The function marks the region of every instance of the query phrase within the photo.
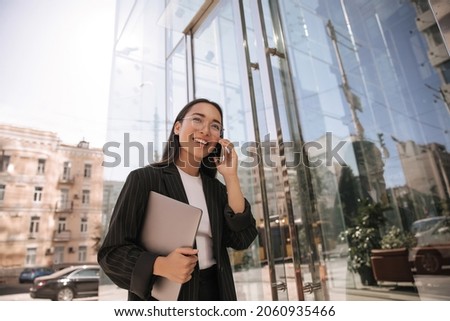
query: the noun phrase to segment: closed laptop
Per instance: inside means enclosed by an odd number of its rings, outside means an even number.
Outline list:
[[[194,247],[195,238],[202,214],[202,210],[188,204],[173,199],[167,196],[151,191],[149,197],[146,212],[146,216],[141,236],[142,243],[148,251],[163,256],[167,255],[177,248],[182,247]],[[181,286],[181,284],[171,281],[163,277],[159,277],[153,286],[152,292],[152,296],[161,301],[172,301],[177,300]]]

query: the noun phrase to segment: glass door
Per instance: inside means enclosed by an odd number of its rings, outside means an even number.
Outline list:
[[[276,200],[278,207],[278,217],[273,218],[279,224],[279,232],[285,242],[282,247],[287,249],[283,254],[283,265],[288,287],[288,299],[309,300],[328,300],[325,277],[326,273],[325,268],[320,259],[321,244],[320,231],[320,221],[316,214],[314,193],[311,181],[310,165],[305,150],[305,146],[298,117],[294,92],[286,50],[277,1],[251,1],[245,9],[249,14],[253,23],[253,28],[249,33],[254,32],[254,38],[249,43],[252,65],[259,68],[253,68],[252,75],[260,79],[261,87],[254,80],[255,95],[260,97],[260,111],[258,115],[265,115],[266,121],[266,131],[269,136],[264,138],[264,142],[270,142],[276,162],[270,164],[275,170],[280,187]],[[282,275],[281,270],[277,275]]]
[[[239,169],[244,194],[251,204],[260,232],[258,240],[248,249],[243,251],[230,251],[230,257],[234,271],[234,276],[239,300],[289,300],[288,273],[285,261],[290,255],[289,234],[286,228],[285,207],[280,200],[284,192],[279,167],[275,164],[259,162],[260,158],[273,159],[276,163],[276,149],[270,147],[270,130],[274,131],[272,116],[267,119],[263,103],[255,100],[263,90],[262,82],[256,74],[254,79],[249,81],[251,65],[248,60],[247,48],[242,46],[245,41],[245,17],[239,1],[221,1],[201,24],[192,34],[194,96],[207,98],[218,102],[224,109],[225,136],[233,141],[241,162]],[[267,137],[268,148],[264,149],[261,137]]]

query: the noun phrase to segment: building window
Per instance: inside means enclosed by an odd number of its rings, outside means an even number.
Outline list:
[[[66,218],[64,217],[59,217],[58,222],[58,233],[60,233],[66,230]]]
[[[2,184],[0,184],[0,201],[3,201],[5,196],[6,185]]]
[[[53,262],[56,264],[64,262],[64,247],[60,246],[56,247],[55,248],[54,256],[53,258]]]
[[[44,174],[45,172],[45,164],[46,160],[44,159],[38,159],[37,175],[38,174]]]
[[[35,265],[36,263],[36,258],[37,248],[27,248],[26,259],[25,265]]]
[[[71,163],[69,162],[64,162],[63,167],[63,175],[62,179],[65,180],[70,180],[71,168]]]
[[[34,195],[34,202],[41,202],[42,200],[43,187],[38,187],[40,186],[36,187],[35,186]]]
[[[92,165],[90,164],[85,164],[84,171],[84,176],[85,178],[89,178],[91,177]]]
[[[78,261],[81,262],[86,262],[87,256],[87,247],[85,246],[79,246],[78,251]]]
[[[29,231],[31,235],[32,234],[35,234],[39,232],[39,225],[40,217],[36,216],[32,216],[31,218]]]
[[[60,192],[60,206],[59,206],[61,210],[66,210],[71,208],[69,200],[69,190],[67,189],[61,189]]]
[[[446,83],[449,84],[450,82],[450,61],[446,61],[448,62],[443,63],[440,67],[441,70]]]
[[[423,13],[429,11],[430,9],[430,8],[429,4],[427,0],[420,0],[415,2],[417,6],[418,10],[419,13]]]
[[[85,205],[89,204],[90,200],[90,191],[88,190],[83,190],[82,193],[82,204],[86,204]]]
[[[2,172],[7,171],[10,161],[10,156],[5,155],[1,155],[0,158],[0,172]]]
[[[81,233],[85,233],[87,232],[88,224],[88,219],[87,217],[83,217],[81,218],[80,231]]]

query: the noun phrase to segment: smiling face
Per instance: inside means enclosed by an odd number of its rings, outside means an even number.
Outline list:
[[[220,138],[222,123],[221,115],[218,109],[209,103],[201,102],[192,106],[183,119],[175,123],[174,129],[174,133],[179,136],[180,147],[179,154],[179,159],[175,162],[179,165],[184,162],[183,166],[190,166],[199,167],[202,159],[212,152]]]

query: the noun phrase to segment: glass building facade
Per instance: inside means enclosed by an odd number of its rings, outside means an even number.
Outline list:
[[[246,198],[250,201],[261,234],[248,250],[230,253],[239,300],[360,300],[368,291],[403,286],[413,293],[412,299],[450,299],[450,59],[443,34],[428,1],[374,0],[198,0],[194,1],[164,0],[119,0],[117,4],[116,34],[108,122],[108,142],[104,149],[106,180],[123,182],[130,170],[158,160],[176,114],[191,99],[204,97],[218,102],[224,109],[225,136],[234,142],[240,158],[240,178]],[[371,249],[389,248],[386,258],[381,251],[375,259]],[[440,12],[450,12],[450,4],[444,4]]]

